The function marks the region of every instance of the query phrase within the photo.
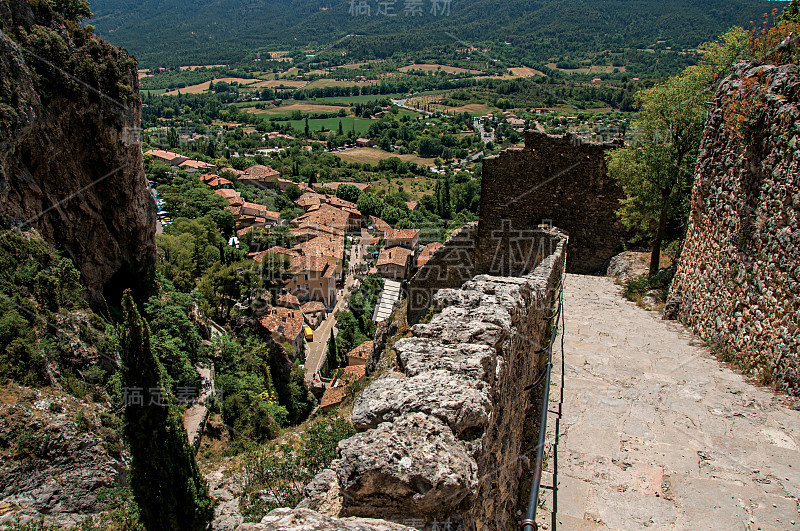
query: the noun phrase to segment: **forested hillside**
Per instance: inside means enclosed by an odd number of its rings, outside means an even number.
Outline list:
[[[394,18],[378,12],[378,2],[368,1],[369,15],[351,15],[351,2],[344,0],[252,0],[243,2],[230,0],[162,0],[96,0],[92,5],[95,25],[100,35],[136,54],[146,66],[189,64],[231,63],[254,55],[253,50],[272,50],[305,45],[315,48],[329,45],[348,35],[357,34],[367,37],[349,37],[336,45],[346,50],[360,47],[357,41],[367,42],[375,54],[405,53],[442,42],[481,45],[491,42],[500,44],[496,47],[489,44],[490,52],[502,59],[512,59],[531,65],[556,57],[624,48],[646,48],[663,39],[663,46],[690,47],[711,39],[733,25],[747,25],[775,7],[781,8],[785,2],[703,0],[698,2],[686,0],[603,0],[599,1],[579,0],[568,2],[557,0],[475,0],[439,1],[437,14],[431,14],[431,1],[422,2],[423,13],[417,17],[405,14],[405,2],[394,2]],[[369,38],[376,35],[397,37],[375,41]],[[449,3],[449,15],[441,11]]]

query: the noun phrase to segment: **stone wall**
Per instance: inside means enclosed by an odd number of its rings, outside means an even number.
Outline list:
[[[484,159],[477,243],[476,262],[481,272],[502,275],[513,274],[514,242],[524,238],[520,233],[544,223],[559,227],[569,235],[571,249],[566,271],[578,273],[595,273],[603,270],[606,262],[623,248],[628,235],[615,214],[623,194],[618,184],[606,174],[605,151],[615,145],[585,143],[572,136],[557,137],[529,131],[525,133],[525,148],[520,150],[506,150],[498,155]]]
[[[750,369],[765,381],[773,380],[794,396],[800,394],[800,334],[800,191],[800,77],[796,66],[741,64],[721,84],[710,107],[696,172],[688,234],[665,312],[666,317],[679,319],[700,336],[735,357],[746,370]]]
[[[444,246],[436,250],[425,265],[418,270],[408,283],[408,322],[413,324],[426,314],[429,308],[433,303],[433,296],[438,289],[459,287],[475,275],[475,235],[478,224],[473,222],[466,225],[451,235]]]
[[[563,272],[566,253],[566,235],[555,230],[543,231],[556,245],[531,273],[516,277],[477,275],[456,289],[440,289],[433,297],[434,316],[428,324],[415,324],[411,335],[394,343],[399,368],[370,383],[354,404],[352,419],[359,433],[339,444],[339,458],[306,488],[307,499],[299,506],[341,517],[381,518],[425,529],[464,526],[468,529],[503,529],[516,524],[519,481],[525,469],[525,455],[532,455],[536,440],[526,437],[526,420],[536,416],[538,405],[537,390],[526,390],[541,373],[556,289]]]

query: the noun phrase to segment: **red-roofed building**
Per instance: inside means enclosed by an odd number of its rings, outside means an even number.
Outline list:
[[[359,138],[357,139],[356,139],[355,143],[357,147],[373,147],[377,145],[375,141],[370,139],[363,138]]]
[[[237,177],[240,183],[265,188],[276,183],[280,176],[280,172],[271,168],[272,167],[261,165],[255,165],[247,168]]]
[[[301,311],[303,312],[306,322],[315,330],[327,316],[326,306],[322,302],[316,301],[310,301],[301,305]]]
[[[349,352],[347,354],[348,365],[352,366],[365,365],[367,360],[373,349],[373,341],[366,341]]]
[[[263,218],[270,224],[275,224],[279,222],[280,218],[280,212],[270,211],[264,206],[256,203],[244,202],[242,205],[242,214],[256,217]]]
[[[382,277],[402,280],[406,278],[412,254],[411,250],[404,247],[394,247],[392,248],[385,248],[381,250],[376,266],[377,271]]]
[[[186,160],[178,165],[179,168],[189,173],[192,173],[202,171],[208,171],[216,167],[212,164],[200,161],[192,160]]]
[[[203,177],[212,176],[208,179],[203,179],[208,186],[212,188],[219,188],[230,187],[232,186],[232,182],[225,178],[210,174],[205,174],[207,175]]]
[[[375,216],[370,216],[370,222],[379,237],[384,237],[386,232],[387,231],[393,228],[385,221]]]
[[[303,359],[304,347],[303,324],[303,319],[302,312],[298,309],[294,309],[279,307],[272,307],[267,310],[267,314],[260,319],[260,324],[269,331],[273,339],[279,343],[288,343],[292,347],[294,355]]]
[[[419,229],[389,229],[384,232],[385,246],[388,248],[398,246],[407,248],[413,251],[417,251],[419,243]]]
[[[311,192],[306,192],[295,201],[295,203],[306,211],[313,206],[318,206],[323,203],[325,199],[324,195]]]
[[[178,166],[182,163],[188,160],[188,157],[172,152],[161,150],[155,149],[151,149],[144,153],[150,155],[159,161],[164,162],[173,166]]]
[[[300,302],[296,296],[290,293],[284,293],[275,297],[274,305],[280,307],[292,309],[300,310],[301,308]]]
[[[365,366],[362,365],[358,366],[349,366],[338,371],[338,376],[325,391],[320,403],[320,408],[323,412],[327,412],[339,405],[346,398],[348,388],[354,384],[364,379],[366,375]]]
[[[214,193],[222,197],[227,200],[228,200],[229,204],[234,204],[233,200],[238,198],[239,200],[241,194],[237,191],[229,189],[217,189]],[[237,203],[241,206],[241,201]]]
[[[417,266],[422,267],[429,261],[431,257],[439,248],[443,247],[443,244],[439,242],[431,242],[422,249],[417,259]]]
[[[293,294],[302,302],[314,300],[323,302],[327,308],[332,308],[336,302],[336,272],[335,267],[331,266],[324,257],[310,256],[296,256],[291,258],[291,271],[293,275],[286,285],[286,290]]]

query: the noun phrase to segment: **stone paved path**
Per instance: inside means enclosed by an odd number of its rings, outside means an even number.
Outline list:
[[[662,321],[657,313],[644,311],[619,296],[619,288],[608,278],[567,275],[565,296],[566,320],[566,387],[558,459],[558,528],[566,530],[601,529],[684,529],[689,530],[800,529],[798,502],[800,490],[800,412],[787,407],[788,400],[747,382],[744,378],[718,362],[688,331],[678,324]],[[536,520],[550,524],[551,494],[544,490],[545,509]],[[557,397],[561,362],[555,366],[551,401]],[[551,475],[545,471],[543,482],[548,485]]]

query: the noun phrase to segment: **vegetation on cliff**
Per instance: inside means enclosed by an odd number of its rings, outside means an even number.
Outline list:
[[[743,28],[733,28],[715,42],[705,46],[706,51],[700,64],[637,94],[639,113],[631,126],[635,136],[633,142],[608,154],[609,173],[618,180],[626,195],[618,212],[623,223],[642,237],[650,239],[651,247],[650,276],[658,274],[662,246],[665,240],[682,240],[688,218],[690,196],[697,157],[706,117],[706,107],[717,86],[736,61],[753,57],[755,52],[754,41]]]
[[[148,530],[205,530],[213,517],[213,507],[205,480],[201,477],[195,461],[193,450],[189,447],[180,417],[174,407],[175,401],[164,385],[163,368],[151,350],[150,331],[146,321],[141,317],[128,291],[123,298],[124,322],[119,328],[123,388],[128,395],[125,407],[125,436],[130,448],[132,459],[130,480],[133,493],[139,507],[141,521]]]

